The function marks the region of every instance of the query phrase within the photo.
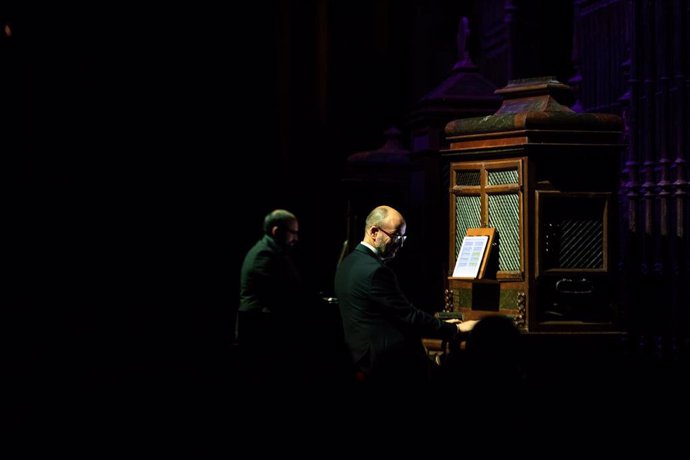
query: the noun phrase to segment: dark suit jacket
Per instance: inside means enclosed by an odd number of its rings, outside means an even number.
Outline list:
[[[241,271],[240,302],[239,310],[243,312],[249,311],[271,313],[282,313],[289,312],[294,305],[298,302],[303,293],[301,277],[292,259],[280,245],[270,235],[265,235],[246,254]]]
[[[241,271],[240,300],[237,329],[239,342],[272,347],[278,342],[288,339],[294,341],[299,334],[295,329],[299,324],[304,312],[307,308],[301,276],[290,255],[271,236],[265,235],[246,254]]]
[[[345,339],[355,366],[369,378],[385,380],[402,378],[420,381],[426,379],[429,362],[421,341],[422,336],[438,337],[453,340],[457,333],[456,325],[446,323],[413,306],[401,291],[395,274],[378,256],[365,246],[360,244],[341,263],[336,274],[335,287],[343,323]]]

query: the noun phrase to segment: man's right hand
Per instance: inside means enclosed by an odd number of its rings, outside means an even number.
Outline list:
[[[475,325],[478,321],[479,320],[466,320],[468,321],[464,321],[456,323],[456,326],[459,332],[468,332],[472,330]]]

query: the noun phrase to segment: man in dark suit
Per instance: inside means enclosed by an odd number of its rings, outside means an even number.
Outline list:
[[[289,304],[300,297],[302,290],[302,282],[301,277],[292,259],[291,252],[298,242],[299,224],[295,215],[289,211],[278,209],[268,214],[264,220],[264,235],[246,254],[241,270],[240,303],[239,312],[257,314],[261,313],[272,314],[280,314],[289,309]]]
[[[386,261],[392,259],[405,241],[406,223],[402,215],[390,206],[378,206],[366,218],[364,239],[341,263],[336,273],[335,288],[342,318],[345,338],[358,378],[374,385],[391,383],[397,388],[404,386],[418,386],[427,384],[431,362],[427,357],[421,338],[427,336],[455,340],[459,331],[470,330],[472,322],[453,324],[442,321],[412,305],[400,289],[395,273],[386,265]]]
[[[295,215],[287,210],[278,209],[269,213],[264,220],[264,235],[246,254],[241,270],[240,299],[236,328],[237,332],[237,341],[251,365],[251,371],[256,374],[251,377],[263,380],[270,372],[274,377],[286,371],[277,367],[291,365],[285,361],[296,359],[286,355],[300,337],[299,331],[294,330],[307,307],[307,300],[301,276],[290,254],[298,241],[299,223]]]

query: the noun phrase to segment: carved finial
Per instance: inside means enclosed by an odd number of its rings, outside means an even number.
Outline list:
[[[584,109],[580,100],[582,77],[580,70],[580,60],[579,37],[577,27],[573,32],[573,41],[571,53],[571,61],[574,72],[572,77],[567,81],[573,90],[573,96],[575,97],[575,101],[570,108],[573,111],[577,113],[583,113]]]
[[[474,65],[470,57],[467,44],[470,31],[468,18],[463,16],[459,22],[457,36],[456,40],[457,42],[458,60],[452,69],[454,70],[462,68],[473,67]]]
[[[404,150],[401,139],[402,133],[395,125],[391,125],[384,133],[386,140],[384,145],[378,150],[383,151],[399,151]]]

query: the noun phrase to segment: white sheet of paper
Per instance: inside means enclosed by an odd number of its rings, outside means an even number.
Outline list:
[[[476,278],[481,265],[484,253],[489,237],[485,235],[480,236],[465,236],[457,258],[453,273],[453,277],[466,278]]]

